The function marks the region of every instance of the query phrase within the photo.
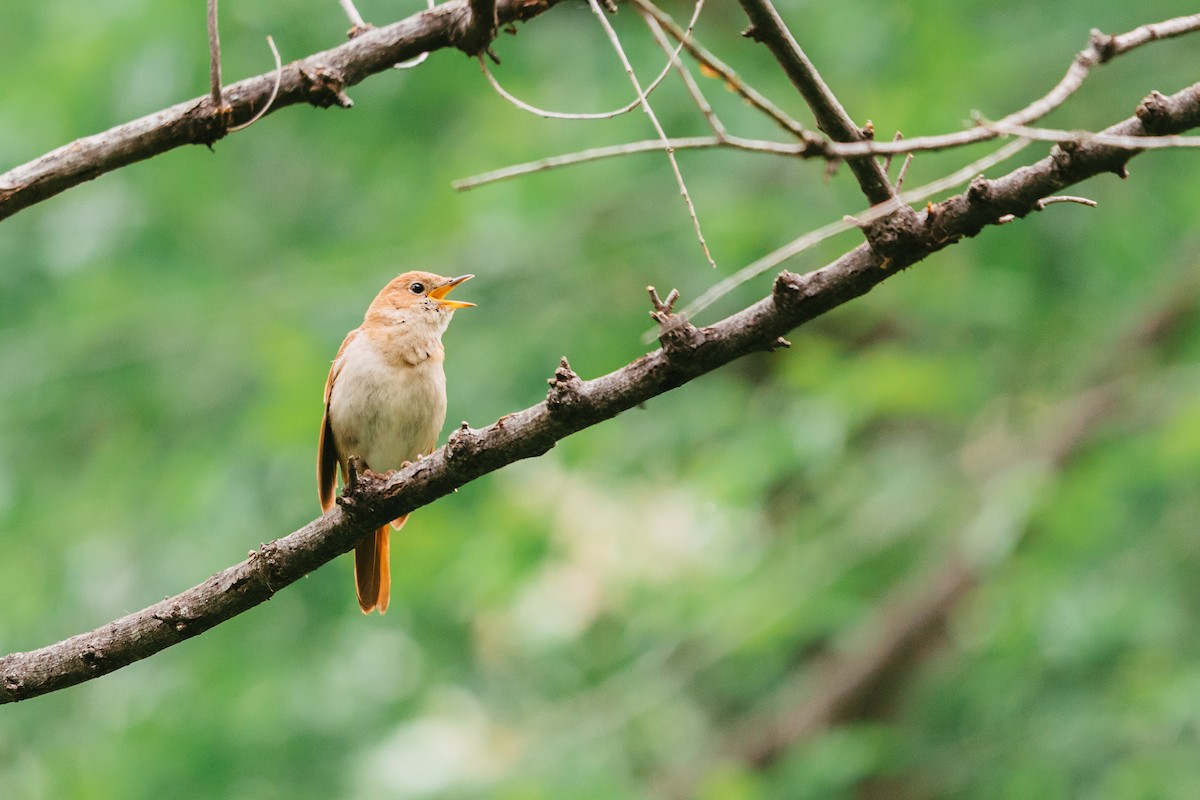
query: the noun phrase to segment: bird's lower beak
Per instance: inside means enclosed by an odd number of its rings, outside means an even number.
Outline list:
[[[453,278],[434,288],[429,291],[429,296],[433,299],[442,307],[452,309],[475,307],[474,303],[446,299],[446,296],[458,285],[474,277],[472,273]]]

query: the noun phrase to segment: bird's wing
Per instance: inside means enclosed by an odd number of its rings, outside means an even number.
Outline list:
[[[333,505],[336,486],[337,472],[340,457],[332,431],[330,413],[330,400],[334,383],[343,365],[342,357],[348,345],[359,332],[359,328],[349,333],[339,348],[331,367],[324,390],[324,411],[320,430],[317,474],[319,498],[322,510],[327,512]]]

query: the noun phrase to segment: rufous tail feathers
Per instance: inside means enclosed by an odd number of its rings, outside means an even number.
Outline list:
[[[392,522],[390,526],[385,525],[366,537],[355,546],[355,583],[358,602],[363,613],[367,614],[376,609],[381,614],[385,613],[389,605],[390,591],[389,540],[392,526],[399,530],[407,519],[407,514]]]

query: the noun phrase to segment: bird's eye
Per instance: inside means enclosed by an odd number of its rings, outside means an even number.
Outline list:
[[[426,289],[425,285],[420,282],[412,282],[409,287],[410,292],[415,295],[420,295],[425,293]]]

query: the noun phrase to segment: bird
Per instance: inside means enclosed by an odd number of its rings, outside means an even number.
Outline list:
[[[470,274],[449,278],[423,271],[409,271],[391,280],[372,301],[360,326],[347,334],[333,361],[324,389],[324,410],[319,439],[317,472],[319,501],[323,512],[332,508],[339,468],[343,484],[348,480],[351,458],[358,467],[382,474],[432,453],[444,422],[447,402],[442,337],[455,310],[476,305],[446,298],[453,289],[474,276]],[[384,525],[358,542],[355,548],[355,587],[361,612],[386,612],[390,600],[389,525]],[[408,514],[393,520],[390,527],[400,530]]]

